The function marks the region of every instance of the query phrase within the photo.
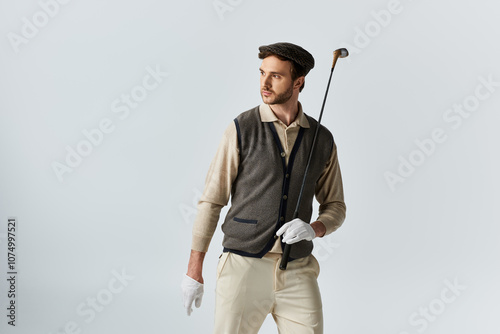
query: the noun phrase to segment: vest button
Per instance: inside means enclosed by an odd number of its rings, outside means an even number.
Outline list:
[[[281,157],[285,157],[286,156],[285,152],[281,152]]]
[[[278,238],[278,236],[276,235],[274,235],[274,239],[277,240]]]
[[[287,195],[284,195],[283,198],[285,201],[287,199]]]
[[[283,222],[284,221],[284,217],[282,217],[284,216],[280,217],[280,221]]]
[[[290,175],[288,173],[284,176],[287,178],[289,178]]]

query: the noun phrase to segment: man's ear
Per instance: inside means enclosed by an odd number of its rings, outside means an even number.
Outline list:
[[[303,76],[301,76],[297,78],[294,82],[293,88],[295,89],[296,88],[300,88],[303,84],[305,81],[305,77]]]

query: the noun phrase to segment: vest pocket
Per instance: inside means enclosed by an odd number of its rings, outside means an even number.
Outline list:
[[[251,224],[257,224],[258,220],[242,219],[243,218],[234,217],[233,220],[240,223]]]

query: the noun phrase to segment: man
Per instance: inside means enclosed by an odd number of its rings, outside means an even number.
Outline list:
[[[182,283],[185,306],[189,315],[192,311],[192,302],[199,308],[203,293],[202,267],[205,254],[217,225],[221,208],[226,205],[231,196],[231,207],[222,226],[224,234],[223,253],[220,257],[217,270],[215,326],[214,334],[257,333],[267,315],[271,312],[280,333],[323,333],[322,303],[317,282],[319,264],[311,253],[313,246],[311,240],[332,233],[344,222],[346,209],[336,147],[331,134],[324,126],[320,127],[316,145],[309,169],[300,205],[299,218],[292,219],[317,123],[314,119],[304,114],[298,96],[304,87],[306,74],[314,67],[314,59],[311,54],[299,46],[289,43],[278,43],[260,47],[260,88],[263,104],[239,115],[227,128],[207,175],[205,189],[198,205],[198,213],[194,223],[192,247],[187,273]],[[284,243],[293,244],[287,270],[278,270]],[[315,196],[320,205],[318,219],[309,224],[312,213],[312,201]]]

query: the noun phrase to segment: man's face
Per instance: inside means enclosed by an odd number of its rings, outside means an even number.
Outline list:
[[[262,62],[260,69],[261,76],[260,79],[260,85],[261,95],[264,103],[269,104],[282,104],[288,101],[293,96],[293,81],[291,75],[291,63],[288,61],[284,61],[274,56],[267,56]]]

